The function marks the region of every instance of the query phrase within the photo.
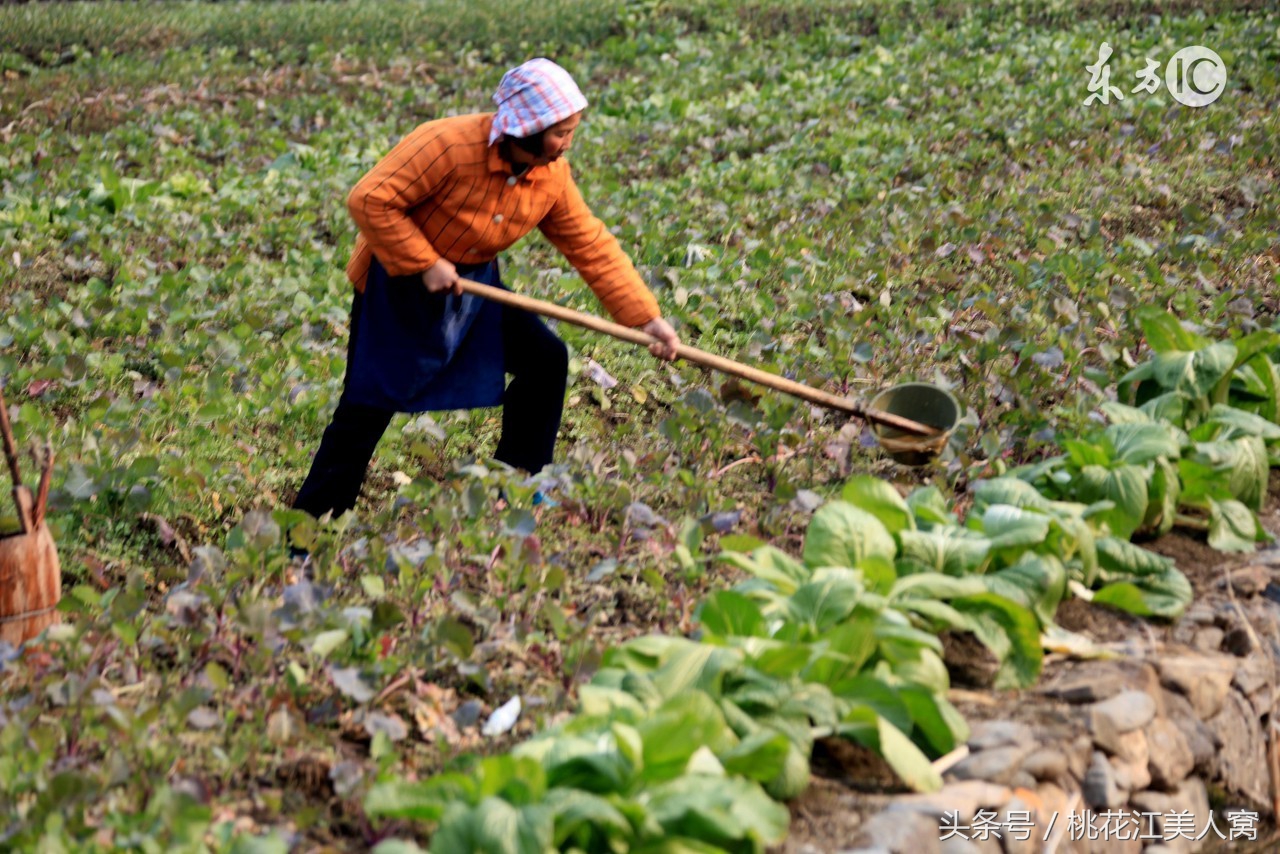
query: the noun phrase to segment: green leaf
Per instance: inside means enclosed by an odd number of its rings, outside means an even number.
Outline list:
[[[1236,348],[1231,341],[1221,341],[1192,352],[1172,352],[1155,356],[1154,379],[1162,388],[1196,398],[1206,397],[1233,369],[1236,357]]]
[[[1015,506],[1003,504],[991,504],[986,507],[978,521],[978,528],[989,539],[991,550],[1026,550],[1040,545],[1048,535],[1052,519],[1043,513],[1022,509]]]
[[[578,848],[606,850],[610,849],[609,840],[630,841],[633,835],[632,825],[618,808],[605,799],[595,794],[567,788],[554,788],[548,791],[544,803],[553,816],[554,828],[554,844],[557,850],[566,850],[566,842],[572,839],[580,843]],[[585,840],[593,840],[597,843],[593,846]]]
[[[743,655],[739,650],[702,644],[679,638],[680,643],[669,646],[661,660],[661,664],[652,672],[652,681],[663,697],[672,698],[694,688],[718,694],[720,683],[726,673],[741,665]]]
[[[982,535],[964,528],[939,528],[927,531],[905,531],[901,533],[903,559],[928,570],[957,576],[979,572],[984,566],[992,543]]]
[[[1280,440],[1280,426],[1259,415],[1224,404],[1216,404],[1211,408],[1207,421],[1229,427],[1238,434],[1259,437],[1267,442]]]
[[[957,610],[974,618],[976,622],[975,636],[994,653],[1000,662],[995,681],[995,689],[1025,688],[1035,683],[1041,671],[1043,656],[1040,640],[1040,624],[1031,610],[1004,597],[989,592],[981,595],[954,600],[952,604]]]
[[[860,608],[848,620],[825,633],[813,643],[818,653],[805,673],[805,680],[831,686],[859,672],[877,649],[878,641],[875,632],[875,615]]]
[[[1148,497],[1147,471],[1143,468],[1133,465],[1121,465],[1111,469],[1095,465],[1088,465],[1081,470],[1076,480],[1078,500],[1088,503],[1106,500],[1114,503],[1114,508],[1099,513],[1097,518],[1106,523],[1113,534],[1124,539],[1130,538],[1146,516]]]
[[[1009,567],[982,577],[989,591],[1029,608],[1042,625],[1052,625],[1059,603],[1065,595],[1068,576],[1066,568],[1060,558],[1053,554],[1024,553]]]
[[[1063,446],[1066,451],[1071,464],[1078,469],[1088,466],[1107,466],[1111,464],[1115,457],[1112,449],[1095,435],[1089,439],[1063,439]]]
[[[1178,459],[1181,455],[1181,444],[1169,425],[1158,423],[1137,424],[1111,424],[1103,431],[1114,447],[1116,459],[1125,463],[1140,465],[1153,461],[1159,458]]]
[[[1147,511],[1140,529],[1151,531],[1159,536],[1169,532],[1174,524],[1181,495],[1181,485],[1177,466],[1172,462],[1163,458],[1156,461],[1149,486]]]
[[[348,640],[349,635],[346,629],[338,629],[318,633],[311,643],[311,651],[322,658],[326,658],[335,650]]]
[[[919,688],[907,686],[899,689],[899,695],[908,712],[917,732],[921,734],[931,750],[938,755],[948,753],[968,738],[969,732],[964,720],[945,698]]]
[[[848,617],[863,597],[864,591],[857,574],[849,570],[839,571],[825,571],[813,581],[801,586],[790,599],[787,610],[787,619],[806,625],[812,635],[821,634]]]
[[[1261,355],[1265,358],[1266,352],[1275,350],[1280,347],[1280,332],[1273,329],[1262,329],[1249,334],[1239,339],[1235,343],[1238,351],[1237,366],[1249,362]]]
[[[909,734],[913,728],[913,722],[909,708],[902,698],[899,688],[885,680],[869,673],[862,673],[832,687],[833,694],[842,699],[855,702],[857,706],[870,708],[881,718],[898,729]]]
[[[729,728],[719,707],[704,691],[689,690],[667,700],[647,718],[636,724],[644,746],[643,778],[648,781],[668,780],[682,775],[693,753],[703,745],[718,753],[727,752],[736,744],[736,738]]]
[[[474,781],[465,775],[456,772],[437,776],[421,782],[397,780],[376,783],[365,797],[363,805],[368,816],[429,821],[437,821],[443,816],[447,805],[457,802],[472,803],[476,789]]]
[[[612,734],[606,735],[594,732],[588,737],[576,737],[565,732],[552,731],[520,746],[511,754],[518,758],[529,758],[539,761],[545,770],[548,789],[571,788],[601,794],[623,791],[629,787],[634,774],[638,771],[613,741]]]
[[[1117,390],[1121,399],[1130,401],[1141,408],[1144,403],[1158,394],[1159,390],[1154,381],[1155,373],[1155,364],[1152,359],[1139,364],[1120,378],[1117,382]]]
[[[1199,350],[1211,343],[1208,339],[1185,328],[1175,316],[1161,309],[1151,306],[1142,306],[1136,312],[1136,319],[1152,350],[1160,354]]]
[[[810,748],[806,747],[803,752],[795,743],[788,741],[783,766],[775,776],[764,782],[765,791],[774,799],[780,801],[788,801],[800,797],[807,788],[811,780],[809,757]]]
[[[1264,355],[1257,355],[1236,370],[1233,376],[1240,386],[1230,401],[1238,406],[1246,406],[1270,422],[1280,423],[1280,369],[1271,359]]]
[[[703,603],[698,613],[698,619],[705,631],[720,637],[765,637],[767,632],[764,616],[755,602],[739,593],[722,590],[711,594]]]
[[[980,510],[990,505],[1001,504],[1044,512],[1049,509],[1049,501],[1030,482],[1014,477],[1001,477],[992,479],[979,481],[973,488],[974,502],[975,509]]]
[[[1260,510],[1266,495],[1269,472],[1269,462],[1265,444],[1258,436],[1243,436],[1231,440],[1195,443],[1190,459],[1226,475],[1225,486],[1229,495],[1254,510]]]
[[[898,549],[893,537],[877,517],[866,511],[842,501],[831,501],[815,512],[807,529],[803,556],[805,564],[810,568],[825,567],[857,567],[865,558],[881,558],[892,561]]]
[[[902,530],[915,528],[915,519],[911,509],[901,495],[892,485],[881,479],[865,475],[861,475],[852,478],[846,483],[842,491],[844,501],[874,515],[892,535]]]
[[[425,854],[425,850],[412,841],[392,838],[382,840],[371,849],[371,854]]]
[[[719,542],[720,547],[726,551],[748,553],[764,544],[759,538],[745,534],[731,534],[720,537]]]
[[[366,595],[374,599],[379,599],[385,596],[385,582],[381,576],[371,575],[366,574],[360,577],[360,583]]]
[[[619,689],[595,684],[586,684],[579,687],[579,712],[587,717],[612,716],[620,712],[632,714],[637,717],[644,713],[644,706],[631,694]]]
[[[787,808],[769,798],[758,783],[739,777],[711,777],[703,775],[687,775],[647,789],[649,812],[665,834],[697,840],[734,851],[762,851],[765,846],[780,843],[785,837],[790,823]],[[751,846],[742,846],[740,842],[750,842]]]
[[[861,706],[852,709],[839,730],[841,734],[853,738],[882,756],[902,781],[917,792],[934,792],[940,789],[942,784],[940,776],[924,753],[904,734],[867,707]]]
[[[789,594],[810,577],[809,569],[786,553],[771,545],[765,545],[752,552],[749,556],[730,551],[719,554],[717,559],[735,566],[772,585],[779,591],[785,594]]]
[[[1152,423],[1152,416],[1140,408],[1133,407],[1119,402],[1107,400],[1100,403],[1099,408],[1111,424],[1143,424]]]
[[[537,803],[541,800],[546,790],[545,772],[540,763],[532,759],[509,755],[500,755],[483,758],[473,771],[473,777],[478,785],[477,798],[499,797],[518,806]]]
[[[477,854],[546,854],[554,837],[554,819],[551,809],[546,806],[526,806],[518,808],[496,797],[487,797],[473,808],[459,803],[449,807],[439,827],[432,837],[430,850],[436,854],[452,854],[465,851]]]
[[[753,779],[763,783],[778,775],[783,770],[791,745],[790,740],[780,733],[770,730],[762,730],[745,738],[738,744],[719,757],[727,773]]]
[[[915,488],[908,496],[906,502],[914,517],[917,526],[927,529],[936,526],[956,526],[957,521],[941,491],[935,486]]]
[[[1099,579],[1104,585],[1094,596],[1093,601],[1143,616],[1156,616],[1170,618],[1180,615],[1191,600],[1192,590],[1185,577],[1175,568],[1172,560],[1115,537],[1104,537],[1098,539],[1097,550],[1100,567]]]
[[[1097,550],[1099,565],[1104,574],[1104,580],[1113,580],[1122,576],[1139,576],[1160,573],[1175,565],[1173,560],[1114,536],[1100,537],[1097,541]]]
[[[1118,582],[1106,585],[1095,593],[1092,601],[1129,612],[1139,616],[1176,619],[1184,612],[1193,595],[1190,584],[1182,573],[1175,569],[1171,568],[1163,572],[1145,576],[1134,582]]]
[[[957,576],[932,572],[922,572],[903,576],[894,585],[889,595],[891,601],[897,602],[906,598],[917,597],[936,599],[949,599],[981,593],[987,589],[983,577],[965,575]]]
[[[1189,398],[1184,394],[1177,392],[1168,392],[1154,396],[1147,400],[1141,405],[1140,410],[1153,420],[1159,422],[1163,422],[1185,428],[1186,420],[1186,408]]]
[[[1218,551],[1231,552],[1252,552],[1259,537],[1258,523],[1253,511],[1241,502],[1232,499],[1220,500],[1210,498],[1210,527],[1208,541],[1210,546]]]

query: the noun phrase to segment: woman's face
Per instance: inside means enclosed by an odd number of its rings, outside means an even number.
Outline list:
[[[544,134],[544,150],[542,160],[547,163],[552,162],[564,155],[571,149],[574,133],[581,122],[583,113],[579,112],[548,128]]]

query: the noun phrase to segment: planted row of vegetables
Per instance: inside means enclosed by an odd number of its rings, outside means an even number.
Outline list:
[[[977,483],[963,521],[935,487],[920,487],[905,496],[884,480],[858,475],[811,517],[801,557],[740,537],[720,557],[749,576],[732,589],[713,592],[701,603],[697,638],[647,635],[608,653],[602,669],[579,692],[580,710],[568,720],[503,755],[421,782],[386,780],[373,788],[364,802],[369,815],[436,821],[432,851],[759,851],[785,837],[789,815],[780,802],[799,796],[808,784],[814,739],[842,735],[874,750],[915,790],[929,791],[942,785],[930,759],[965,743],[966,721],[947,699],[949,680],[938,632],[970,632],[1000,660],[996,688],[1023,688],[1036,682],[1042,663],[1042,632],[1053,626],[1058,604],[1073,591],[1100,603],[1146,616],[1176,619],[1191,600],[1191,585],[1169,560],[1130,542],[1134,535],[1162,533],[1199,512],[1217,549],[1250,549],[1266,536],[1257,519],[1280,438],[1275,395],[1280,332],[1264,329],[1234,341],[1210,341],[1158,309],[1138,312],[1151,356],[1119,381],[1131,403],[1105,402],[1106,426],[1064,444],[1064,453]]]

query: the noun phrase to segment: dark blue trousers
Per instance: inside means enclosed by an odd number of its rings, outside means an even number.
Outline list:
[[[551,462],[563,409],[568,367],[567,347],[535,314],[488,303],[486,319],[473,323],[453,345],[474,357],[470,368],[450,377],[448,357],[441,372],[435,378],[418,376],[417,380],[430,379],[435,399],[456,402],[477,374],[497,369],[512,378],[501,393],[502,433],[494,458],[515,467],[535,473]],[[413,352],[400,357],[363,346],[362,336],[377,336],[380,347],[388,341],[387,318],[370,317],[368,289],[354,295],[344,391],[293,506],[317,517],[331,510],[336,517],[354,506],[375,448],[395,412],[442,408],[470,408],[465,406],[435,406],[420,396],[399,402],[382,391],[374,395],[359,377],[402,370],[415,362]],[[427,294],[418,277],[411,281],[389,280],[393,287],[414,288],[397,294],[432,301],[445,297]],[[432,329],[418,329],[424,348],[438,354],[439,342]],[[406,307],[394,304],[391,311],[402,315]]]

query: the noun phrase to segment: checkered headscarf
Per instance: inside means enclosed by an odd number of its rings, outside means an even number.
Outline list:
[[[489,140],[491,145],[504,136],[528,137],[552,126],[587,108],[587,101],[567,71],[549,59],[535,58],[507,71],[492,99],[498,108],[493,122]]]

